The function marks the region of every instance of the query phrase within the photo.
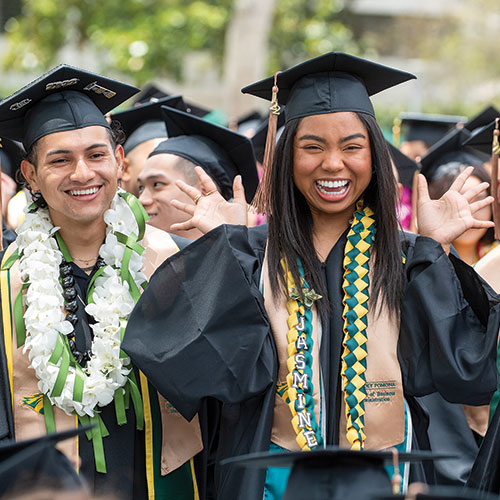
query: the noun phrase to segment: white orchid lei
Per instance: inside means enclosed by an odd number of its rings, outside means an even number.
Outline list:
[[[138,243],[144,232],[144,214],[136,199],[121,190],[115,196],[104,218],[107,225],[105,241],[98,252],[105,264],[95,275],[85,311],[95,319],[95,324],[91,325],[94,333],[91,351],[92,357],[84,369],[74,359],[69,348],[67,336],[73,332],[73,325],[65,319],[63,289],[59,281],[60,271],[59,266],[64,258],[55,238],[58,228],[53,225],[47,209],[38,208],[27,212],[25,221],[19,226],[17,239],[20,274],[27,293],[19,295],[24,304],[25,339],[23,353],[27,352],[38,381],[38,387],[51,403],[70,415],[75,413],[80,417],[94,419],[97,408],[110,404],[116,395],[123,399],[124,387],[130,379],[131,365],[129,360],[120,349],[123,330],[140,292],[139,288],[147,281],[142,271],[143,264],[142,249]],[[17,331],[19,317],[15,319]],[[22,343],[18,332],[18,345]]]

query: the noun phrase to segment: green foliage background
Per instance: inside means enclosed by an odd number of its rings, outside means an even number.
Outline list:
[[[20,70],[47,70],[57,59],[58,51],[69,42],[81,47],[89,43],[99,50],[103,69],[111,68],[129,76],[134,83],[140,85],[156,76],[168,75],[178,80],[182,78],[182,65],[185,54],[197,50],[209,51],[220,69],[224,54],[225,31],[232,14],[233,0],[23,0],[22,15],[8,21],[6,27],[9,44],[3,59],[4,68]],[[271,39],[270,71],[301,59],[314,56],[330,50],[348,50],[355,53],[357,48],[350,31],[339,19],[339,0],[278,0]]]

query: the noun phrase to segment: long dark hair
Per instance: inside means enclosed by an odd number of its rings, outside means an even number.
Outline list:
[[[317,256],[313,242],[313,219],[307,202],[295,185],[293,179],[293,144],[300,119],[293,119],[288,123],[278,143],[270,177],[271,195],[270,204],[268,250],[268,273],[273,294],[276,298],[286,287],[280,260],[285,257],[295,282],[300,282],[297,258],[302,262],[306,279],[311,288],[324,297],[316,303],[320,315],[323,319],[330,310],[320,261]],[[371,307],[376,308],[384,304],[391,313],[398,315],[403,291],[402,255],[398,232],[399,226],[396,215],[397,187],[386,142],[376,121],[372,116],[361,113],[356,114],[366,128],[369,135],[373,170],[371,182],[363,195],[365,203],[374,211],[377,229],[372,251],[376,257],[372,260]]]

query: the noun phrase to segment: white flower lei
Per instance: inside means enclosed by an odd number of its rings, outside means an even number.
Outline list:
[[[53,404],[68,414],[75,412],[81,416],[88,415],[93,417],[97,406],[106,406],[113,400],[115,391],[126,384],[130,370],[130,358],[120,358],[121,328],[123,320],[127,320],[135,304],[129,290],[129,284],[122,280],[120,272],[125,245],[118,241],[115,231],[128,236],[133,233],[139,234],[137,221],[127,202],[117,193],[112,201],[110,209],[105,212],[104,219],[107,225],[105,242],[100,248],[99,253],[106,265],[101,276],[96,278],[92,302],[84,309],[97,320],[92,327],[94,334],[91,351],[92,356],[86,367],[82,369],[85,375],[82,402],[73,401],[73,388],[75,381],[75,369],[71,364],[61,395],[55,398],[49,397],[57,378],[62,357],[55,365],[49,361],[60,335],[67,335],[73,332],[73,325],[65,319],[63,290],[59,280],[59,266],[63,258],[54,237],[58,229],[53,226],[47,209],[38,209],[32,213],[27,213],[24,221],[19,227],[17,241],[20,258],[19,266],[21,278],[28,286],[24,297],[26,337],[23,353],[27,352],[37,377],[39,390],[47,395]],[[141,270],[144,258],[132,251],[129,267],[129,271],[138,288],[147,280]]]

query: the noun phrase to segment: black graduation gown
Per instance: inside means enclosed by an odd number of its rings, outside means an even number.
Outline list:
[[[122,346],[158,390],[189,420],[193,417],[207,398],[214,398],[222,403],[217,459],[269,449],[278,367],[277,353],[259,286],[267,232],[267,227],[220,226],[169,259],[157,270],[131,316]],[[415,432],[426,431],[412,397],[439,391],[448,401],[476,405],[488,402],[496,387],[496,341],[500,318],[499,299],[471,268],[452,255],[448,258],[439,244],[428,238],[402,235],[402,249],[406,256],[405,274],[407,281],[401,312],[401,329],[398,349],[405,393],[414,414]],[[324,273],[333,313],[323,332],[321,358],[327,408],[327,444],[338,444],[340,403],[340,361],[342,337],[341,299],[342,264],[345,241],[345,233],[332,250],[324,266]],[[265,471],[218,465],[215,476],[218,499],[262,500]],[[424,437],[416,441],[421,448],[429,445]]]
[[[132,402],[126,412],[127,424],[117,425],[114,402],[100,409],[100,414],[109,432],[109,436],[103,438],[103,444],[107,470],[106,474],[96,472],[92,442],[82,435],[79,440],[79,454],[81,458],[80,475],[85,479],[93,495],[111,495],[122,500],[148,500],[146,476],[144,432],[136,429],[135,413]],[[96,268],[88,275],[73,263],[71,265],[79,297],[77,314],[79,319],[75,326],[75,340],[78,351],[90,349],[93,336],[90,326],[92,318],[86,314],[82,302],[86,302],[88,286]],[[12,415],[10,390],[2,326],[0,322],[0,443],[15,438]],[[191,241],[171,234],[179,249],[185,248]],[[202,473],[201,458],[195,461],[195,468]],[[139,380],[139,371],[135,368],[136,379]]]

